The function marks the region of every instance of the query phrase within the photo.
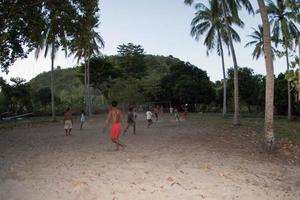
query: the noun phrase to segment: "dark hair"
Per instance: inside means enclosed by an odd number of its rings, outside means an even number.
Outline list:
[[[66,111],[70,111],[70,107],[67,107]]]
[[[81,110],[81,113],[84,113],[84,110]]]
[[[118,105],[117,101],[112,101],[111,105],[113,106],[111,107],[116,107]]]
[[[132,106],[131,108],[130,106],[129,111],[132,112],[133,110]]]

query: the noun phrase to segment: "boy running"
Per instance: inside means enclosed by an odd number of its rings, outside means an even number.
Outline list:
[[[66,136],[71,136],[72,125],[73,123],[72,116],[72,112],[71,114],[70,109],[69,106],[66,110],[66,112],[64,114],[64,127]]]
[[[129,108],[129,110],[127,118],[127,126],[124,131],[124,136],[130,126],[134,127],[133,128],[133,132],[135,136],[136,132],[136,114],[133,110],[133,108]]]
[[[112,106],[107,116],[107,118],[105,122],[105,128],[109,122],[110,120],[112,124],[111,131],[111,136],[112,142],[116,144],[116,150],[118,151],[120,146],[124,148],[126,146],[119,140],[119,136],[121,131],[122,113],[121,110],[117,108],[117,103],[116,101],[112,101]]]

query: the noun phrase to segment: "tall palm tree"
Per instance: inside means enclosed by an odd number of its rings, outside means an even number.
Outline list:
[[[277,0],[275,5],[274,1],[268,0],[266,8],[270,18],[270,23],[273,24],[272,34],[275,41],[275,44],[281,43],[283,46],[285,50],[286,61],[287,67],[287,72],[289,72],[289,49],[291,49],[291,47],[292,39],[299,35],[299,31],[295,23],[295,22],[299,22],[299,18],[296,13],[300,11],[295,12],[294,10],[290,9],[288,5],[283,1],[285,0]],[[291,84],[289,80],[288,81],[288,118],[290,121],[292,116],[291,99]]]
[[[44,55],[44,57],[47,57],[49,49],[51,49],[51,56],[50,54],[51,62],[51,78],[50,82],[51,94],[51,103],[52,117],[52,121],[56,121],[55,106],[55,101],[54,96],[55,98],[54,83],[54,62],[56,53],[61,45],[65,51],[67,49],[67,45],[66,40],[67,42],[67,36],[65,31],[63,27],[62,17],[59,15],[59,11],[55,9],[52,10],[48,10],[50,11],[49,17],[46,21],[46,27],[42,34],[42,38],[36,48],[36,55],[35,53],[36,58],[38,58],[40,51],[44,49],[45,50]]]
[[[258,2],[263,28],[264,53],[266,69],[267,74],[266,77],[265,110],[264,134],[265,136],[265,144],[266,150],[271,151],[273,150],[275,141],[273,123],[274,98],[274,70],[272,56],[271,40],[270,25],[269,23],[267,11],[264,0],[257,0]]]
[[[197,11],[191,23],[192,28],[191,29],[191,35],[197,40],[199,40],[200,36],[206,33],[204,41],[204,45],[207,46],[207,55],[212,50],[216,48],[219,56],[221,56],[222,63],[223,79],[223,117],[227,116],[226,115],[226,92],[227,94],[226,85],[226,74],[224,58],[223,41],[228,47],[228,39],[224,22],[224,18],[221,12],[212,12],[218,9],[221,11],[220,4],[216,1],[210,1],[208,9],[203,3],[198,3],[194,6]],[[237,32],[230,26],[233,40],[240,42],[240,38]],[[244,23],[240,22],[238,25],[242,25]]]
[[[97,16],[95,15],[97,7],[94,7],[93,10],[88,10],[85,14],[79,21],[79,25],[74,36],[74,38],[71,44],[71,53],[75,55],[79,61],[83,58],[85,65],[85,96],[86,110],[90,117],[92,113],[91,109],[90,86],[90,72],[89,61],[92,56],[101,54],[100,49],[104,47],[104,41],[100,35],[95,30],[99,25]]]
[[[239,106],[239,99],[238,78],[238,67],[237,60],[234,47],[233,45],[232,36],[230,28],[230,23],[228,19],[228,16],[232,16],[232,20],[236,22],[239,21],[239,17],[238,12],[242,7],[245,7],[248,12],[254,14],[254,12],[251,4],[249,0],[220,0],[221,5],[227,32],[228,39],[230,50],[232,56],[234,68],[234,108],[235,106],[234,113],[233,124],[235,125],[239,125],[240,123]],[[195,0],[185,0],[184,2],[187,4],[191,5],[194,1]],[[218,13],[218,10],[213,11]],[[211,0],[214,1],[220,1],[218,0]]]
[[[263,28],[260,24],[258,27],[258,29],[252,28],[253,29],[253,33],[249,35],[248,36],[253,39],[253,40],[249,42],[244,46],[246,47],[253,46],[255,47],[252,54],[254,60],[255,58],[256,60],[264,54],[264,43],[263,32]],[[276,49],[274,47],[270,47],[272,48],[272,58],[275,59]]]

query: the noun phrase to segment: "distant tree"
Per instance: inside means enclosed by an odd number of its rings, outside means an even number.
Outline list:
[[[108,96],[109,101],[110,100],[115,100],[119,102],[120,106],[126,107],[131,106],[137,105],[142,103],[145,102],[145,99],[139,88],[139,79],[131,78],[123,79],[125,78],[118,78],[113,81],[114,83],[110,88]]]
[[[241,101],[246,103],[249,112],[252,112],[251,107],[255,105],[259,105],[260,87],[261,81],[263,81],[262,77],[254,74],[253,70],[249,68],[245,67],[243,68],[239,68],[239,87],[240,97]],[[228,71],[228,81],[229,91],[233,97],[233,91],[232,91],[234,79],[234,72],[232,68],[231,67]]]
[[[276,79],[275,77],[274,92],[274,103],[276,111],[277,114],[282,115],[286,114],[288,102],[286,96],[287,90],[287,80],[285,79],[285,75],[282,73],[280,73]]]
[[[141,78],[141,77],[146,75],[146,71],[145,60],[144,50],[141,45],[135,45],[131,43],[127,43],[129,44],[124,44],[120,45],[117,47],[119,56],[120,56],[120,61],[119,65],[126,75],[126,77]]]
[[[90,68],[90,76],[91,82],[90,82],[92,87],[97,89],[106,97],[108,97],[108,91],[112,85],[113,84],[113,80],[117,78],[122,76],[121,71],[116,68],[116,67],[112,65],[108,58],[104,57],[92,57],[89,62]],[[85,66],[83,65],[82,64],[80,69],[81,73],[84,72]]]
[[[214,98],[214,92],[212,86],[212,84],[209,79],[205,71],[203,71],[195,66],[194,66],[189,63],[185,63],[181,61],[171,66],[169,74],[162,78],[161,83],[162,93],[161,99],[166,101],[170,101],[177,105],[180,105],[188,103],[191,106],[190,109],[194,109],[193,105],[197,103],[202,104],[209,104]]]
[[[38,91],[36,95],[36,99],[41,103],[41,105],[45,107],[46,106],[50,104],[51,102],[51,89],[48,87],[44,88],[42,88]]]
[[[19,113],[32,111],[32,105],[30,93],[31,93],[30,85],[26,82],[25,84],[26,80],[18,77],[16,78],[11,78],[11,81],[15,84],[11,85],[3,85],[3,92],[4,92],[7,99],[7,101],[8,109],[13,112],[17,112]]]

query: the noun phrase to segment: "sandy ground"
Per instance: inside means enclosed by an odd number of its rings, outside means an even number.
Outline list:
[[[153,124],[148,130],[143,119],[138,120],[137,135],[130,133],[120,138],[128,145],[126,149],[118,152],[114,151],[115,146],[111,143],[109,132],[103,133],[100,128],[103,121],[103,116],[94,117],[86,125],[84,130],[80,131],[78,122],[74,126],[73,135],[69,137],[64,136],[61,123],[50,124],[31,127],[22,127],[6,131],[1,130],[0,149],[0,200],[54,200],[58,199],[69,200],[83,199],[88,200],[116,200],[128,199],[132,200],[153,199],[161,200],[168,199],[173,200],[178,199],[195,200],[204,199],[211,200],[215,199],[230,200],[237,199],[254,200],[300,200],[300,165],[290,165],[280,158],[259,153],[256,142],[237,137],[231,134],[227,134],[222,128],[194,122],[188,120],[178,124],[170,119],[168,115],[164,115],[164,118]]]

